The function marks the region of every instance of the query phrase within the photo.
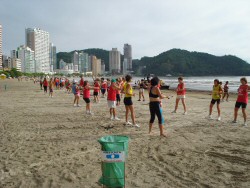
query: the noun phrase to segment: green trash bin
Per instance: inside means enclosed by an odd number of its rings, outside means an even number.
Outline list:
[[[102,147],[102,176],[99,181],[102,184],[108,187],[124,187],[125,185],[125,161],[128,155],[128,145],[129,137],[125,136],[118,136],[114,135],[116,136],[107,136],[103,137],[98,140]]]

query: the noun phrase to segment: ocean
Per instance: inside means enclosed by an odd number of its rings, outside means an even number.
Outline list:
[[[188,90],[207,91],[211,91],[213,86],[213,83],[214,79],[218,79],[223,83],[222,87],[226,83],[224,82],[229,81],[229,92],[236,93],[237,93],[237,89],[239,88],[240,84],[240,78],[244,76],[203,76],[199,77],[184,77],[184,82]],[[178,77],[158,77],[162,80],[163,80],[166,85],[170,85],[170,89],[174,89],[177,87],[178,81]],[[137,81],[145,78],[143,77],[133,77],[133,84]],[[249,82],[250,82],[250,76],[245,76],[246,77]],[[92,82],[92,78],[84,78],[87,80],[91,80]],[[78,80],[80,79],[75,79]]]
[[[211,91],[213,86],[213,83],[214,79],[218,79],[223,83],[222,87],[226,83],[224,82],[229,81],[229,92],[231,92],[236,93],[238,88],[240,84],[240,78],[244,76],[217,76],[219,77],[213,76],[205,76],[203,77],[184,77],[184,81],[187,89],[192,90],[207,91]],[[158,77],[162,80],[163,80],[166,85],[170,85],[170,89],[173,89],[177,87],[178,81],[178,77]],[[134,77],[133,80],[138,80],[143,79],[142,77]],[[250,82],[250,76],[245,76],[249,82]]]

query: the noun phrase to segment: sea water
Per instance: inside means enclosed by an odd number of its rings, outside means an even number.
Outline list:
[[[222,88],[227,80],[229,83],[229,92],[231,92],[236,93],[240,85],[240,78],[245,77],[243,76],[202,76],[200,77],[184,77],[184,82],[188,90],[207,91],[211,91],[213,87],[214,78],[215,79],[220,79],[218,80],[222,82]],[[170,89],[174,89],[177,87],[178,83],[178,77],[159,77],[160,79],[164,81],[165,85],[169,85],[170,87]],[[147,79],[143,77],[133,77],[132,85],[133,83],[133,85],[138,81],[142,79]],[[250,76],[245,76],[249,82],[250,82]],[[86,80],[93,81],[92,78],[85,78]],[[111,78],[116,78],[119,76],[115,76],[113,77],[108,77]],[[77,81],[79,81],[79,78],[76,78]]]

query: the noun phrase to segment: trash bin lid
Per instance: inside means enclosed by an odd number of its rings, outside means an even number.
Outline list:
[[[106,136],[102,137],[97,141],[100,143],[110,143],[123,142],[121,143],[127,142],[129,141],[129,137],[120,135],[109,135],[111,136]]]

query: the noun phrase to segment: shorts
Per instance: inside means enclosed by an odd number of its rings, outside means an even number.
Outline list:
[[[50,93],[53,93],[53,89],[51,87],[50,89]]]
[[[139,91],[140,93],[144,93],[144,89],[142,88],[140,88]]]
[[[177,95],[176,99],[185,99],[187,97],[184,95]]]
[[[88,105],[90,103],[90,99],[88,98],[83,98],[83,99]]]
[[[96,96],[100,95],[99,94],[98,92],[94,91],[93,95]]]
[[[73,94],[76,96],[80,97],[80,93],[75,93],[77,94]]]
[[[120,102],[121,100],[120,94],[116,94],[116,101]]]
[[[106,93],[106,89],[101,89],[101,93],[104,95]]]
[[[214,103],[220,104],[220,99],[212,99],[211,102],[211,104],[216,104]]]
[[[112,101],[108,100],[108,107],[111,108],[116,108],[116,101]]]
[[[150,122],[151,124],[154,123],[155,117],[156,115],[158,119],[158,122],[161,126],[164,122],[164,119],[162,113],[162,109],[160,103],[161,102],[150,102],[149,104],[151,119],[150,117]]]
[[[129,106],[133,105],[132,98],[130,97],[125,97],[124,100],[124,104],[125,106]]]
[[[236,102],[235,107],[236,108],[240,108],[241,106],[243,110],[244,109],[247,107],[247,103],[240,102]]]
[[[42,86],[44,87],[44,91],[48,92],[47,91],[47,86]]]

